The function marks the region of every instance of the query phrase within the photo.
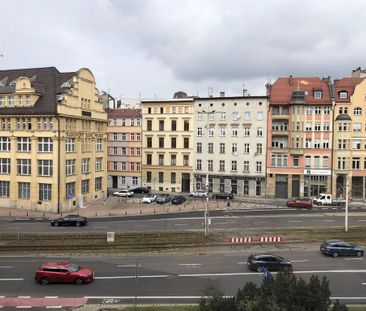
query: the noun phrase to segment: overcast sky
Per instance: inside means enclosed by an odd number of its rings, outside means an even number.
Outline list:
[[[149,98],[172,98],[174,91],[183,90],[189,95],[207,96],[209,88],[216,97],[220,91],[225,91],[227,95],[242,95],[243,83],[252,95],[265,95],[265,84],[269,81],[273,82],[280,76],[319,76],[330,75],[334,78],[349,76],[352,70],[359,66],[366,67],[366,1],[360,0],[251,0],[104,0],[67,0],[57,1],[35,0],[1,0],[0,39],[0,69],[54,66],[61,71],[75,71],[82,67],[89,67],[95,75],[99,90],[109,91],[114,97]]]

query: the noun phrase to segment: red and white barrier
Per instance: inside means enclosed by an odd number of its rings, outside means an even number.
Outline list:
[[[260,242],[265,243],[281,242],[283,240],[282,236],[261,236],[260,238]]]
[[[251,237],[231,237],[230,240],[231,243],[251,243],[253,240],[253,238]]]

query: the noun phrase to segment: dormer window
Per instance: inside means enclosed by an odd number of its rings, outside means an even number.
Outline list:
[[[322,91],[321,90],[318,90],[314,91],[314,99],[322,99]]]
[[[348,98],[348,92],[346,91],[342,91],[340,92],[339,93],[339,98],[344,99]]]
[[[26,105],[29,106],[30,106],[31,102],[30,101],[30,97],[28,94],[26,97]]]
[[[13,96],[9,96],[8,99],[9,106],[12,107],[14,106],[14,97]]]
[[[0,106],[4,106],[5,102],[5,100],[3,96],[0,96]]]

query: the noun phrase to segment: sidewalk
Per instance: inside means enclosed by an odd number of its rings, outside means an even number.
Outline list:
[[[110,197],[104,202],[101,200],[97,200],[88,204],[85,208],[80,208],[73,211],[63,212],[62,215],[79,213],[81,215],[90,218],[98,217],[129,216],[183,212],[196,211],[198,210],[203,211],[205,207],[204,199],[193,199],[189,198],[183,205],[161,204],[144,204],[140,202],[141,198],[130,198],[126,200],[125,198]],[[263,208],[275,208],[286,207],[286,199],[249,198],[248,198],[243,198],[239,201],[210,200],[209,205],[209,210],[219,210],[244,208],[248,209]],[[51,219],[60,216],[59,214],[39,211],[19,209],[0,208],[0,218],[5,219],[26,218],[42,218]],[[362,202],[351,202],[350,207],[355,206],[366,205]]]

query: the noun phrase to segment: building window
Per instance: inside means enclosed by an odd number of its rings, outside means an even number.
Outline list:
[[[160,165],[164,165],[164,155],[163,154],[159,154],[158,158],[159,164]]]
[[[295,167],[299,167],[299,156],[293,156],[293,166]]]
[[[17,159],[17,174],[20,175],[31,175],[31,160],[29,159]]]
[[[160,107],[160,114],[163,114],[164,112],[164,107]]]
[[[213,147],[213,143],[208,143],[208,153],[212,154],[214,152]]]
[[[310,138],[306,138],[305,143],[305,148],[312,148],[312,139]]]
[[[353,131],[356,132],[361,132],[362,124],[360,123],[354,123],[353,126]]]
[[[220,120],[222,121],[226,120],[226,112],[221,112],[220,115]]]
[[[314,148],[316,149],[320,149],[320,140],[319,139],[315,139],[314,142]]]
[[[287,167],[288,165],[288,156],[286,155],[272,155],[271,157],[271,161],[272,167]]]
[[[329,106],[325,106],[327,107],[324,107],[324,115],[329,115],[331,110]]]
[[[196,170],[201,171],[202,169],[202,160],[201,159],[197,159],[196,162]]]
[[[3,96],[0,96],[0,105],[2,108],[5,104],[5,100]]]
[[[177,124],[176,120],[172,120],[171,123],[171,131],[176,131],[177,129]]]
[[[10,174],[11,170],[10,172],[11,168],[10,163],[11,159],[9,158],[0,158],[0,174]]]
[[[188,166],[189,164],[189,156],[187,155],[183,155],[183,164],[184,166]]]
[[[134,147],[130,147],[130,155],[135,155],[135,148]]]
[[[176,166],[176,155],[171,155],[171,166]],[[159,156],[160,158],[160,155]]]
[[[346,168],[346,158],[344,157],[338,157],[337,160],[337,168],[341,170],[345,170]]]
[[[72,160],[66,160],[66,176],[74,175],[76,171],[75,169],[75,165],[76,161],[75,159],[70,159]]]
[[[98,152],[103,150],[102,145],[103,147],[102,140],[103,139],[96,139],[96,151]]]
[[[81,193],[84,194],[89,193],[89,180],[82,180],[81,183]]]
[[[314,99],[321,99],[322,97],[322,91],[314,91]]]
[[[38,152],[53,152],[53,143],[52,138],[44,137],[40,137],[42,138],[38,138]]]
[[[316,115],[320,115],[321,113],[321,107],[320,106],[316,106],[315,109],[315,113]]]
[[[236,155],[238,152],[238,147],[237,143],[232,143],[232,154]]]
[[[250,169],[249,165],[249,161],[244,161],[244,164],[243,169],[244,173],[249,173]]]
[[[321,123],[315,123],[314,130],[319,132],[320,130],[321,132]]]
[[[239,119],[239,115],[238,112],[232,112],[232,119],[233,121],[237,121]]]
[[[208,116],[208,120],[210,121],[214,121],[214,114],[213,113],[209,113]]]
[[[42,201],[50,201],[52,198],[52,184],[48,184],[40,183],[39,186],[39,200]]]
[[[135,133],[136,137],[136,141],[140,141],[141,139],[140,135],[141,137],[140,133]]]
[[[249,112],[245,112],[244,115],[244,120],[246,121],[250,121],[251,117],[251,113]]]
[[[53,174],[53,161],[51,160],[38,160],[38,176],[52,176]]]
[[[189,138],[184,138],[184,148],[187,149],[189,148]]]
[[[122,133],[122,141],[127,141],[127,133]],[[134,136],[132,133],[130,136],[130,140],[134,140]]]
[[[75,147],[75,139],[73,138],[70,138],[66,139],[66,152],[75,152],[76,148]]]
[[[189,131],[189,121],[188,120],[184,120],[184,131]]]
[[[200,127],[198,128],[197,129],[197,136],[202,136],[203,135],[203,131],[201,127]]]
[[[312,115],[312,107],[311,106],[307,106],[306,109],[306,114],[308,115]]]
[[[261,181],[260,180],[256,180],[256,195],[259,196],[261,195],[261,187],[262,189],[261,185]]]
[[[18,137],[17,140],[17,151],[24,152],[30,152],[31,150],[31,139],[28,137]]]
[[[103,158],[101,157],[97,157],[95,161],[95,171],[102,171],[102,162]]]
[[[262,121],[263,119],[263,112],[257,112],[257,119],[258,121]]]
[[[152,120],[147,120],[147,131],[152,131]]]
[[[132,177],[132,185],[137,186],[138,184],[138,177]]]
[[[69,182],[71,183],[66,183],[66,197],[67,199],[71,199],[75,197],[75,182]]]
[[[352,158],[352,169],[360,169],[360,158]]]
[[[0,181],[0,197],[9,197],[10,189],[10,182],[8,181]]]
[[[122,161],[121,164],[121,171],[126,171],[127,169],[127,165],[125,161]],[[131,166],[132,168],[132,164],[131,162]]]
[[[82,160],[82,164],[81,171],[83,174],[86,174],[90,172],[90,158],[83,158]]]
[[[152,148],[152,137],[147,137],[147,148]]]
[[[221,127],[219,130],[219,134],[221,138],[222,137],[226,136],[226,128]]]
[[[177,173],[173,172],[171,174],[171,183],[174,184],[176,183],[176,174]]]
[[[176,139],[177,138],[173,137],[171,139],[171,148],[174,149],[176,148]]]
[[[164,120],[159,120],[159,131],[164,131]]]
[[[13,96],[9,96],[8,99],[9,106],[12,107],[14,106],[14,97]]]
[[[311,122],[307,122],[305,127],[305,131],[312,131],[312,123]]]
[[[176,114],[177,110],[177,107],[172,107],[172,114]]]
[[[237,161],[233,160],[235,161],[231,161],[231,171],[237,171]]]
[[[220,154],[225,154],[225,143],[220,143]]]
[[[219,170],[220,172],[224,172],[225,170],[225,160],[220,160],[219,163]]]
[[[202,153],[202,143],[201,142],[197,142],[196,147],[196,152],[198,153]]]
[[[232,128],[232,135],[233,137],[237,137],[238,135],[238,129],[236,128]]]
[[[260,153],[261,155],[263,151],[262,143],[257,143],[256,148],[256,152],[259,156]]]
[[[330,124],[328,123],[324,123],[323,126],[323,131],[330,131]]]
[[[159,178],[158,176],[158,181],[159,183],[163,183],[164,181],[164,173],[163,172],[159,172],[158,174]]]
[[[256,171],[257,173],[261,173],[262,171],[262,162],[260,161],[256,161]]]
[[[339,97],[340,99],[344,99],[348,98],[348,92],[344,91],[340,91],[342,92],[339,92]]]
[[[311,156],[305,156],[305,166],[306,168],[310,168],[311,166]]]
[[[18,185],[18,198],[21,199],[30,199],[30,183],[28,182],[19,182]]]
[[[11,146],[10,142],[10,138],[8,137],[0,137],[0,151],[10,151],[10,146]]]
[[[245,143],[244,146],[244,154],[249,154],[250,150],[250,144],[249,143]]]
[[[198,112],[197,115],[197,120],[203,120],[203,116],[201,112]]]
[[[147,182],[150,183],[152,182],[152,172],[151,171],[147,171],[146,178]]]
[[[361,141],[359,140],[353,140],[352,143],[352,149],[356,150],[360,150],[361,148]]]
[[[164,148],[164,138],[163,137],[159,137],[159,148]]]
[[[118,162],[113,162],[113,170],[116,171],[118,170]]]
[[[315,168],[319,168],[320,166],[320,156],[314,156],[314,166]]]
[[[208,160],[208,171],[213,171],[213,160]]]
[[[244,127],[244,136],[250,136],[250,127]]]
[[[324,156],[323,159],[323,168],[328,168],[329,164],[329,158],[326,156]]]
[[[102,189],[102,177],[99,177],[95,178],[95,191],[98,191]]]
[[[257,130],[257,135],[258,137],[262,137],[263,135],[263,128],[262,127],[258,127]]]
[[[208,135],[209,137],[213,137],[214,135],[214,129],[213,128],[209,128],[208,131]]]
[[[147,154],[146,157],[147,161],[146,164],[148,165],[152,165],[152,154]]]

